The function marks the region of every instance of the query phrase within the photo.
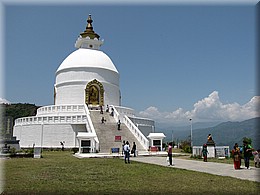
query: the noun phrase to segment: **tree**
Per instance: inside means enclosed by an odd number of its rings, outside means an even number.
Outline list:
[[[251,145],[252,143],[252,139],[247,137],[243,137],[243,142],[246,142]]]
[[[12,135],[12,130],[10,130],[10,128],[12,129],[14,124],[15,119],[23,117],[32,116],[36,115],[37,110],[39,107],[34,104],[30,104],[26,103],[26,104],[19,103],[17,104],[0,104],[0,137],[9,139]]]
[[[191,143],[190,139],[186,139],[188,140],[181,141],[180,146],[181,150],[182,148],[184,152],[188,153],[192,153],[191,144]]]

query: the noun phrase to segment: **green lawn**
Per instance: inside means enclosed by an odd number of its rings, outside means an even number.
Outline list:
[[[70,152],[57,152],[43,152],[43,158],[39,159],[27,158],[14,158],[5,160],[5,175],[6,181],[3,194],[37,194],[41,193],[48,194],[174,194],[233,194],[239,192],[235,194],[257,194],[259,187],[259,183],[250,181],[241,180],[229,177],[224,177],[191,171],[134,162],[130,164],[125,164],[123,160],[118,158],[92,158],[78,159],[72,156]]]

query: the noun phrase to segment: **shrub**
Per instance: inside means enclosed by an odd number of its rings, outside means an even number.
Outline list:
[[[76,147],[75,147],[70,150],[72,150],[74,154],[78,152],[80,150]]]
[[[183,147],[183,151],[186,153],[192,153],[192,150],[190,146],[186,145]]]

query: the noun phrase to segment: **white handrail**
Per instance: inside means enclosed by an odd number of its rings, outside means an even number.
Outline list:
[[[134,110],[131,108],[119,106],[114,106],[118,112],[119,113],[121,114],[119,115],[125,115],[129,116],[134,117]]]
[[[114,110],[113,114],[113,118],[114,118],[117,123],[119,119],[120,121],[120,115],[116,108],[114,107],[116,106],[111,105],[113,106],[109,106]]]
[[[149,148],[149,141],[143,134],[139,129],[128,117],[128,116],[125,115],[124,118],[124,122],[125,124],[128,128],[142,145],[147,151]]]
[[[52,114],[53,116],[53,114],[68,113],[80,113],[84,112],[84,105],[52,105],[50,106],[44,106],[37,109],[37,116]]]
[[[89,110],[86,104],[84,107],[85,109],[87,121],[86,120],[86,125],[87,129],[89,129],[92,134],[93,132],[96,136],[95,135],[94,139],[96,143],[96,148],[100,149],[99,148],[99,140],[96,133],[94,126],[91,119]]]
[[[115,106],[109,106],[112,107],[114,110],[114,118],[116,121],[121,120],[121,122],[125,124],[127,127],[140,143],[144,148],[148,150],[149,148],[149,141],[143,134],[135,124],[129,119],[127,115],[123,114],[120,114]]]
[[[86,104],[84,108],[85,108],[85,109],[87,120],[87,122],[86,124],[88,131],[89,129],[91,133],[95,133],[95,131],[92,121],[90,117],[90,113]]]
[[[66,124],[68,123],[73,124],[82,124],[86,123],[87,120],[86,115],[71,115],[69,116],[36,116],[19,118],[15,120],[15,125],[21,125],[38,124],[48,123],[55,124],[53,123]]]

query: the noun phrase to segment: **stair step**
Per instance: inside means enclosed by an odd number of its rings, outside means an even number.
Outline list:
[[[145,150],[135,137],[130,131],[124,124],[121,124],[121,126],[120,130],[117,130],[117,122],[113,117],[109,115],[110,114],[105,112],[102,114],[100,114],[100,111],[90,111],[90,114],[92,122],[99,140],[100,152],[103,153],[110,153],[112,147],[113,148],[120,148],[120,153],[122,150],[122,141],[124,140],[129,142],[130,144],[130,148],[133,144],[133,142],[135,142],[137,146],[137,150],[141,151],[145,151]],[[121,142],[119,141],[115,141],[115,136],[121,136]],[[103,125],[101,122],[101,118],[104,117],[106,121]]]

